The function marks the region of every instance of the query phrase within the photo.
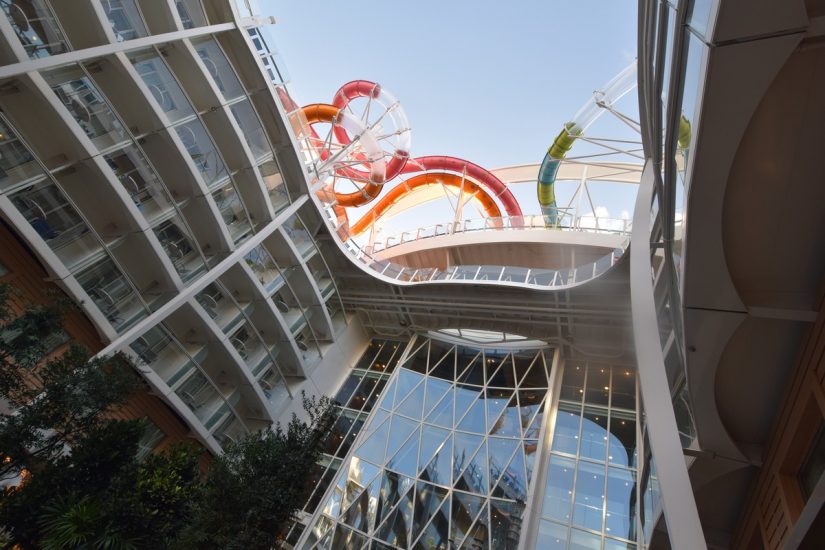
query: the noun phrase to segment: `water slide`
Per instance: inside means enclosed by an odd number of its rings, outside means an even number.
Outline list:
[[[612,109],[613,104],[636,86],[636,65],[635,61],[626,68],[592,96],[590,100],[582,107],[572,120],[564,124],[561,131],[548,149],[540,167],[537,179],[537,196],[546,227],[557,227],[559,223],[559,212],[556,201],[555,192],[555,183],[559,166],[573,146],[575,141],[584,133],[586,129],[606,111]]]

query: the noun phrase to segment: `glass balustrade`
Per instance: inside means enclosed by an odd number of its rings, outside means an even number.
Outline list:
[[[191,346],[187,349],[170,335],[162,326],[158,325],[145,332],[132,343],[130,347],[137,354],[141,361],[150,367],[168,386],[173,388],[192,371],[197,368],[197,363],[206,357],[206,348],[202,346]]]
[[[231,182],[223,187],[213,192],[212,194],[223,221],[226,225],[233,242],[236,244],[243,240],[252,233],[252,226],[240,196]]]
[[[271,364],[271,358],[266,346],[255,333],[247,321],[228,337],[230,342],[253,374],[261,371],[266,365]]]
[[[0,193],[18,184],[39,179],[45,178],[45,172],[8,122],[0,115]]]
[[[180,217],[176,216],[164,221],[152,228],[160,243],[182,280],[187,283],[206,271],[206,265],[197,245]]]
[[[226,100],[230,100],[235,99],[244,95],[243,87],[221,48],[214,39],[209,38],[197,41],[193,41],[195,49],[205,65],[208,72]]]
[[[228,297],[228,293],[220,288],[217,283],[213,283],[208,286],[195,297],[197,301],[225,334],[231,334],[245,319],[244,314],[251,314],[254,309],[253,304],[246,302],[237,302]]]
[[[123,149],[104,155],[104,159],[111,168],[143,216],[150,223],[173,210],[174,206],[163,183],[139,148],[133,145],[129,145]]]
[[[279,166],[275,159],[262,163],[259,167],[260,172],[275,213],[282,211],[290,203],[287,188]]]
[[[248,432],[248,431],[241,421],[233,415],[230,415],[219,424],[214,431],[213,436],[225,451],[230,444],[236,443],[242,439]]]
[[[99,149],[105,149],[119,143],[122,143],[130,139],[124,127],[101,93],[81,67],[74,65],[43,74],[49,85],[62,103],[85,133]]]
[[[304,260],[309,260],[317,251],[314,241],[301,220],[295,214],[285,221],[282,227],[292,241],[298,252]]]
[[[196,166],[208,187],[213,187],[226,180],[229,176],[225,165],[209,135],[200,120],[193,120],[177,126],[175,130],[192,160]]]
[[[64,53],[70,49],[57,20],[48,3],[43,0],[2,0],[0,5],[18,39],[28,55],[32,59],[41,58]]]
[[[234,104],[230,108],[236,120],[251,151],[254,158],[259,160],[267,156],[272,154],[272,150],[267,139],[260,121],[248,99]]]
[[[123,273],[118,268],[110,258],[104,257],[94,265],[79,273],[75,278],[98,308],[117,331],[122,332],[147,315],[146,309],[137,293]]]
[[[205,26],[207,23],[202,7],[201,0],[175,0],[176,8],[184,29],[189,29],[197,27]]]
[[[147,36],[147,30],[139,7],[134,0],[101,0],[102,7],[115,36],[115,40],[119,42]]]
[[[284,278],[280,270],[272,257],[266,249],[260,244],[245,255],[246,262],[266,292],[271,293],[276,291],[284,285]]]
[[[70,271],[80,265],[92,255],[98,253],[102,248],[100,243],[73,205],[55,184],[48,180],[20,190],[10,197],[12,202],[33,228]]]
[[[213,420],[217,413],[225,408],[228,410],[226,404],[217,390],[208,379],[201,371],[196,369],[192,373],[175,391],[178,396],[202,423],[206,424],[209,420]]]
[[[194,109],[177,81],[160,55],[154,50],[145,50],[128,55],[130,60],[156,102],[172,122],[194,115]]]

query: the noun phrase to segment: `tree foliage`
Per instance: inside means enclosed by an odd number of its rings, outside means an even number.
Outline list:
[[[332,402],[326,396],[318,400],[302,395],[304,408],[309,418],[308,422],[300,421],[295,414],[285,428],[278,424],[274,429],[251,434],[237,443],[231,444],[224,454],[215,460],[206,480],[202,497],[189,527],[184,531],[181,543],[186,548],[263,549],[273,548],[295,512],[305,503],[308,491],[306,481],[320,453],[320,445],[333,419]]]
[[[11,288],[0,284],[0,396],[9,404],[0,413],[0,481],[16,481],[26,471],[25,483],[0,492],[0,547],[59,549],[204,548],[270,549],[274,546],[295,512],[304,504],[308,493],[306,482],[334,417],[330,399],[302,399],[308,423],[293,416],[288,425],[255,433],[229,446],[224,455],[216,458],[205,480],[200,479],[199,452],[190,445],[179,445],[140,461],[137,457],[138,443],[144,429],[141,421],[112,420],[105,413],[120,404],[138,387],[139,381],[129,360],[122,355],[94,359],[80,346],[71,342],[64,354],[48,357],[50,336],[61,330],[61,318],[67,305],[59,300],[53,307],[32,307],[16,318],[7,306]]]

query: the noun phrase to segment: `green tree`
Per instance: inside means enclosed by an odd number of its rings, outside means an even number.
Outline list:
[[[23,485],[0,493],[0,525],[9,541],[24,548],[165,548],[186,523],[201,491],[197,452],[187,445],[139,462],[135,456],[144,427],[140,421],[111,420],[105,413],[125,401],[140,385],[131,363],[122,355],[93,359],[84,348],[72,342],[63,354],[43,361],[53,335],[61,330],[61,317],[67,306],[61,302],[50,308],[31,308],[14,318],[7,305],[12,288],[0,285],[0,394],[9,405],[8,412],[0,413],[0,452],[5,459],[0,466],[0,479],[11,482],[27,471]]]
[[[334,418],[331,399],[324,397],[318,400],[303,395],[303,406],[309,417],[307,422],[301,421],[294,415],[285,429],[279,424],[272,430],[261,430],[228,447],[224,455],[216,458],[210,470],[192,522],[182,535],[181,546],[185,548],[269,549],[275,546],[294,514],[305,502],[308,495],[307,479],[320,453],[320,448]]]

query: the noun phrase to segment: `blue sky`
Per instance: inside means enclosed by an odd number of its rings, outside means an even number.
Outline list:
[[[271,29],[291,79],[290,90],[298,103],[330,102],[335,91],[348,80],[363,79],[379,82],[402,102],[412,128],[412,155],[444,154],[468,159],[488,168],[540,162],[550,142],[595,90],[635,59],[637,0],[564,0],[522,1],[418,0],[398,3],[387,0],[351,0],[344,2],[328,0],[259,0],[263,13],[274,15],[279,22]],[[628,131],[613,119],[602,117],[598,134],[626,137]],[[630,110],[635,116],[635,92],[629,95]]]

